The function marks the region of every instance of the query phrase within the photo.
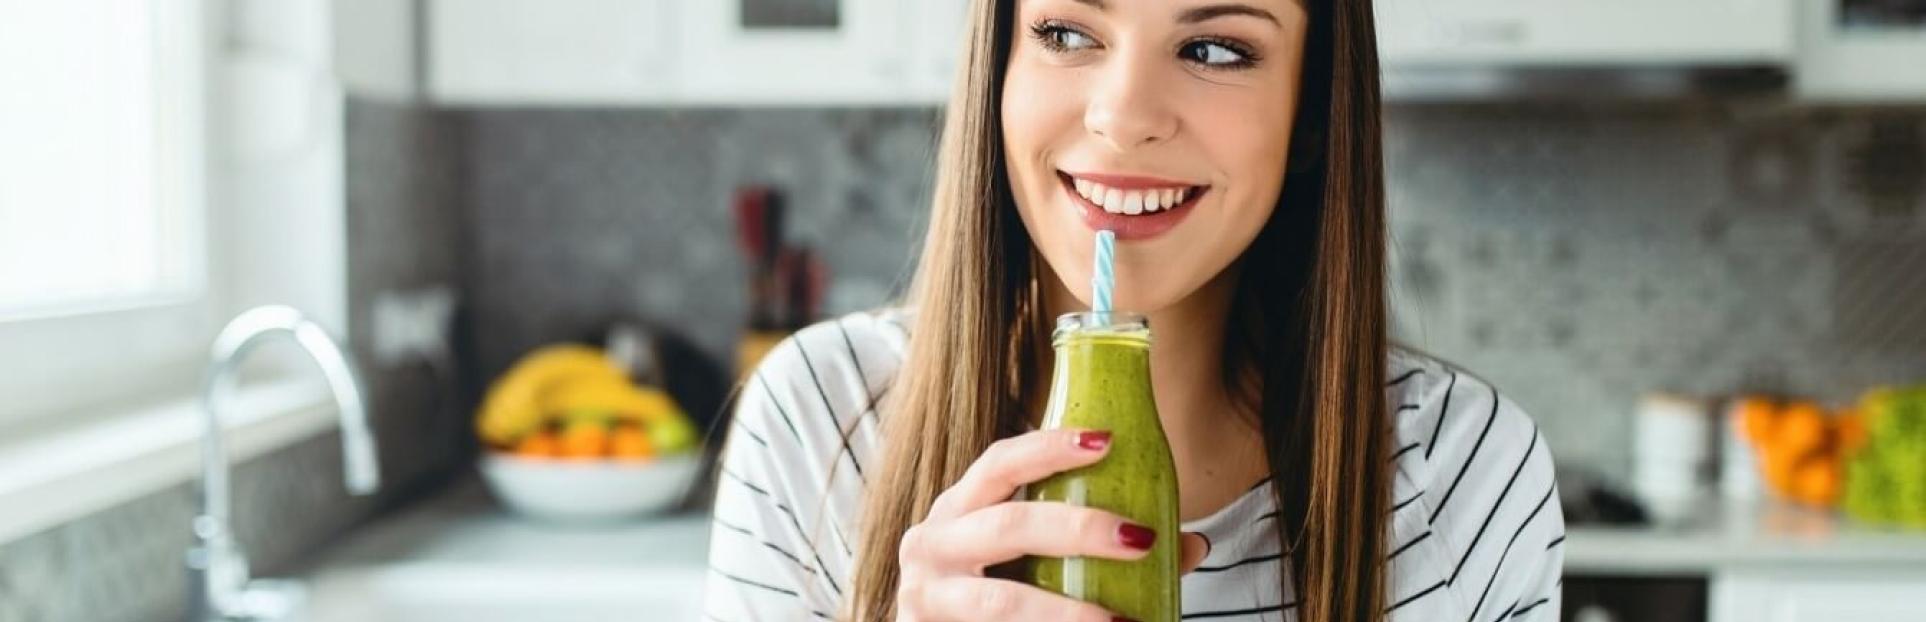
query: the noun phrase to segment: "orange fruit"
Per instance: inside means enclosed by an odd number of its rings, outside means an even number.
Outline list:
[[[512,453],[518,456],[530,458],[552,458],[557,456],[559,448],[558,440],[549,432],[536,432],[526,436],[513,448]]]
[[[563,428],[560,439],[560,453],[561,457],[581,459],[606,457],[609,451],[610,437],[608,428],[600,422],[587,420],[577,420],[571,422]]]
[[[1771,443],[1797,456],[1802,456],[1812,451],[1822,449],[1830,443],[1828,420],[1822,408],[1810,401],[1800,401],[1789,405],[1783,410],[1774,431]]]
[[[1735,407],[1735,411],[1741,434],[1755,446],[1763,445],[1773,436],[1779,416],[1779,410],[1771,399],[1757,396],[1741,398]]]
[[[1839,451],[1842,456],[1850,456],[1866,443],[1867,433],[1866,423],[1864,415],[1857,408],[1848,408],[1840,413],[1835,421],[1837,432]]]
[[[1841,488],[1839,463],[1828,457],[1809,460],[1801,463],[1794,472],[1792,480],[1792,498],[1802,503],[1818,507],[1832,507],[1838,500]]]
[[[611,453],[616,459],[633,460],[646,460],[652,458],[655,452],[650,439],[646,432],[639,426],[625,425],[617,428],[611,436]]]
[[[1761,475],[1769,490],[1779,497],[1791,497],[1791,484],[1800,456],[1792,453],[1782,446],[1769,444],[1757,447]]]

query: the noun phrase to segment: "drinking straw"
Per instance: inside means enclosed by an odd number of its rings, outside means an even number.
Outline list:
[[[1107,230],[1100,230],[1096,235],[1094,266],[1092,277],[1092,310],[1097,316],[1097,320],[1102,323],[1108,323],[1108,315],[1111,311],[1114,282],[1114,232]]]

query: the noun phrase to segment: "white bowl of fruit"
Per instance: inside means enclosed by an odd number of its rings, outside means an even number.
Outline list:
[[[559,345],[541,348],[523,358],[489,390],[477,419],[477,431],[487,449],[480,465],[483,477],[494,494],[516,512],[535,518],[561,522],[609,522],[639,517],[673,508],[681,500],[701,469],[696,430],[674,400],[661,389],[633,384],[624,371],[598,349],[585,346]]]

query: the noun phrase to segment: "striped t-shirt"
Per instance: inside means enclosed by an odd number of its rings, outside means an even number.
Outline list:
[[[805,328],[772,351],[742,388],[723,458],[715,504],[704,613],[717,621],[830,619],[838,614],[851,589],[861,498],[874,461],[880,456],[878,418],[892,411],[888,388],[904,358],[910,314],[887,310],[851,315]],[[1484,382],[1415,352],[1395,348],[1389,357],[1387,395],[1396,421],[1391,519],[1385,539],[1390,573],[1386,599],[1391,621],[1456,621],[1555,620],[1559,616],[1563,531],[1550,454],[1530,417]],[[1183,619],[1294,620],[1294,594],[1278,592],[1281,572],[1289,572],[1272,524],[1277,506],[1271,486],[1257,486],[1211,515],[1182,524],[1183,531],[1202,533],[1212,544],[1202,566],[1182,578]]]

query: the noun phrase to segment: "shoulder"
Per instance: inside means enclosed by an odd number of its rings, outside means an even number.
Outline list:
[[[746,397],[759,392],[775,394],[778,405],[807,409],[827,407],[840,413],[848,408],[868,408],[894,378],[901,365],[908,338],[903,314],[894,308],[854,313],[816,323],[791,334],[771,349],[744,380],[743,392]]]
[[[901,366],[907,336],[901,312],[890,308],[849,314],[813,324],[790,335],[774,346],[738,384],[732,433],[741,433],[768,450],[813,464],[833,464],[839,459],[860,462],[870,453],[874,438],[875,409]]]
[[[1427,619],[1431,613],[1496,611],[1532,590],[1552,589],[1562,557],[1549,547],[1563,540],[1563,522],[1557,498],[1552,455],[1532,418],[1490,382],[1464,369],[1414,350],[1395,349],[1389,359],[1387,395],[1391,402],[1395,429],[1391,555],[1396,581],[1392,603],[1412,597],[1402,619]],[[1419,596],[1430,585],[1451,596]]]
[[[1394,348],[1388,358],[1386,395],[1391,405],[1395,441],[1393,451],[1407,451],[1396,460],[1400,470],[1426,481],[1440,474],[1453,475],[1464,460],[1489,459],[1500,453],[1520,459],[1529,448],[1535,458],[1543,442],[1534,419],[1490,382],[1465,369],[1412,349]],[[1551,465],[1547,451],[1541,464],[1527,464],[1524,468],[1541,468],[1549,472]]]

